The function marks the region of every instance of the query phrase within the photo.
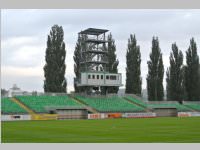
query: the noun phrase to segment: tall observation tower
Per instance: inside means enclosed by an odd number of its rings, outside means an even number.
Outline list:
[[[108,63],[108,52],[107,45],[108,41],[106,39],[106,32],[109,30],[101,29],[89,28],[85,30],[78,33],[79,35],[80,36],[85,37],[83,42],[85,47],[81,49],[80,72],[79,79],[76,79],[76,82],[77,86],[81,86],[85,93],[88,94],[98,94],[105,95],[107,94],[107,90],[109,86],[118,86],[116,87],[122,86],[122,77],[120,73],[114,74],[116,73],[110,73],[109,74],[107,65]]]

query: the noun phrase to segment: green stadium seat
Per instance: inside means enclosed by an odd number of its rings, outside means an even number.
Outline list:
[[[200,103],[194,103],[186,102],[188,103],[184,103],[184,106],[191,108],[195,110],[200,111]]]
[[[140,112],[144,111],[144,108],[140,107],[129,102],[123,99],[124,98],[117,97],[103,98],[88,98],[80,96],[77,96],[75,97],[84,103],[92,107],[100,112]]]
[[[130,96],[126,96],[127,99],[135,103],[144,107],[147,107],[147,104],[146,103],[142,101],[137,99]]]
[[[16,98],[31,109],[35,111],[36,112],[41,113],[45,113],[48,111],[44,108],[49,107],[71,107],[82,108],[83,106],[77,102],[71,99],[67,96],[17,96]]]
[[[14,102],[9,98],[2,98],[1,101],[1,110],[2,114],[27,114],[28,112],[22,108],[16,103]]]
[[[171,108],[169,107],[174,108],[176,108],[178,112],[179,111],[184,111],[182,112],[186,111],[190,111],[191,110],[187,107],[178,103],[179,102],[175,103],[177,102],[173,103],[166,102],[162,102],[158,104],[148,104],[148,108],[168,108],[166,107]]]

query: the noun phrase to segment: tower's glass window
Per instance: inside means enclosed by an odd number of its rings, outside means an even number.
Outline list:
[[[92,78],[91,77],[91,75],[88,75],[88,79]]]
[[[101,79],[103,79],[103,75],[101,75]]]
[[[111,75],[110,78],[110,80],[116,80],[116,75]]]
[[[97,75],[97,79],[99,79],[99,75]]]
[[[92,75],[92,78],[95,79],[95,75]]]
[[[107,74],[106,79],[109,80],[109,76]]]

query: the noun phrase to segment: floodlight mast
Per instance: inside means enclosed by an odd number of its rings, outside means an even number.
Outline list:
[[[83,87],[82,88],[85,94],[99,94],[103,95],[107,94],[107,87],[110,86],[117,86],[121,85],[121,75],[116,74],[116,79],[120,79],[120,84],[113,84],[114,79],[112,82],[106,83],[107,78],[105,77],[109,75],[108,64],[108,52],[107,45],[108,41],[106,39],[106,33],[109,30],[103,29],[89,28],[85,30],[78,33],[82,40],[84,47],[83,45],[81,50],[80,69],[80,74],[78,79],[76,79],[78,88],[79,87]],[[115,75],[114,73],[113,76]]]

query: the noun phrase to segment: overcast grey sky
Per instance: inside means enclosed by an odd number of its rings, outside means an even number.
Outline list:
[[[122,72],[123,83],[125,86],[125,74],[127,41],[131,34],[136,34],[137,41],[140,46],[142,61],[141,68],[143,88],[146,88],[147,63],[151,49],[152,36],[158,36],[159,38],[161,50],[163,54],[163,59],[165,70],[169,65],[169,56],[171,49],[171,44],[176,42],[178,46],[184,53],[184,64],[185,62],[185,52],[188,48],[191,37],[194,37],[198,48],[198,53],[200,56],[200,10],[128,10],[110,9],[100,10],[102,9],[95,10],[91,9],[85,10],[78,9],[54,10],[40,9],[42,10],[22,10],[2,10],[1,17],[1,87],[8,89],[15,83],[23,90],[31,91],[35,90],[43,92],[43,82],[44,78],[43,74],[43,70],[47,37],[52,26],[56,24],[63,26],[65,37],[64,42],[65,40],[67,54],[66,61],[66,76],[68,83],[68,92],[73,90],[73,79],[74,75],[73,64],[73,54],[78,32],[90,27],[108,29],[113,35],[117,49],[117,57],[119,60],[119,72]],[[165,87],[165,78],[163,81]]]

